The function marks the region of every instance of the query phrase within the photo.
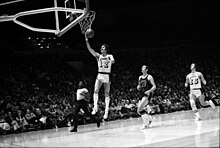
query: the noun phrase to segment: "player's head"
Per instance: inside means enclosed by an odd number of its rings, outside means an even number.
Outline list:
[[[78,86],[78,88],[82,88],[84,85],[83,81],[79,81]]]
[[[106,44],[104,44],[102,45],[100,51],[101,49],[101,53],[105,53],[106,54],[109,50],[109,46]]]
[[[147,65],[143,65],[141,69],[142,73],[147,73],[149,68]]]
[[[190,67],[191,70],[196,70],[196,64],[194,63],[192,63]]]

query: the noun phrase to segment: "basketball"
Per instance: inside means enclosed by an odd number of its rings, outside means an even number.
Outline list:
[[[86,34],[87,39],[88,38],[92,38],[94,35],[94,31],[92,29],[88,29],[85,34]]]

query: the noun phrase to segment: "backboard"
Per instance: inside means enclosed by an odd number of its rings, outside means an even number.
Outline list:
[[[49,33],[53,33],[59,36],[63,35],[66,32],[81,21],[88,15],[90,11],[89,0],[0,0],[0,23],[5,22],[12,21],[17,24],[28,29],[33,31]]]

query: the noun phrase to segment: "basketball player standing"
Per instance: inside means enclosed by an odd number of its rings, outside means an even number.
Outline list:
[[[141,95],[139,99],[140,99],[138,103],[137,113],[140,114],[143,120],[144,126],[143,125],[142,129],[149,128],[150,125],[152,121],[152,118],[150,114],[149,116],[149,109],[147,113],[145,110],[145,109],[150,101],[151,98],[153,93],[156,88],[155,81],[154,83],[154,78],[149,74],[148,73],[149,67],[145,65],[143,65],[141,69],[143,75],[139,76],[137,89],[140,93]]]
[[[96,58],[98,65],[98,74],[95,82],[93,98],[94,103],[94,107],[92,113],[92,114],[96,114],[96,113],[98,110],[98,101],[99,97],[98,94],[101,86],[104,85],[105,101],[105,108],[104,119],[106,119],[108,118],[108,114],[109,108],[110,99],[109,95],[110,89],[111,79],[110,81],[111,67],[112,65],[115,61],[113,57],[113,55],[106,53],[110,50],[109,49],[108,45],[104,44],[102,45],[100,50],[101,52],[101,54],[98,53],[93,50],[90,45],[88,39],[86,35],[85,36],[85,37],[87,48],[92,55]]]
[[[192,109],[195,115],[196,116],[195,121],[197,121],[201,120],[200,115],[196,106],[195,100],[198,98],[202,106],[205,106],[210,105],[214,110],[215,106],[213,102],[212,101],[212,100],[205,101],[205,97],[201,90],[202,86],[203,85],[201,84],[206,85],[206,80],[204,78],[203,74],[200,72],[196,71],[196,64],[194,63],[192,63],[190,69],[191,69],[191,73],[189,73],[186,77],[185,87],[190,87],[190,91],[189,95],[190,103]]]

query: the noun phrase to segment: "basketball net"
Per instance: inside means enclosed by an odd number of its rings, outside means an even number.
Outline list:
[[[85,33],[88,29],[91,29],[91,26],[95,18],[95,14],[97,14],[93,11],[90,11],[88,15],[81,21],[79,23],[81,30],[81,31],[84,35]]]

